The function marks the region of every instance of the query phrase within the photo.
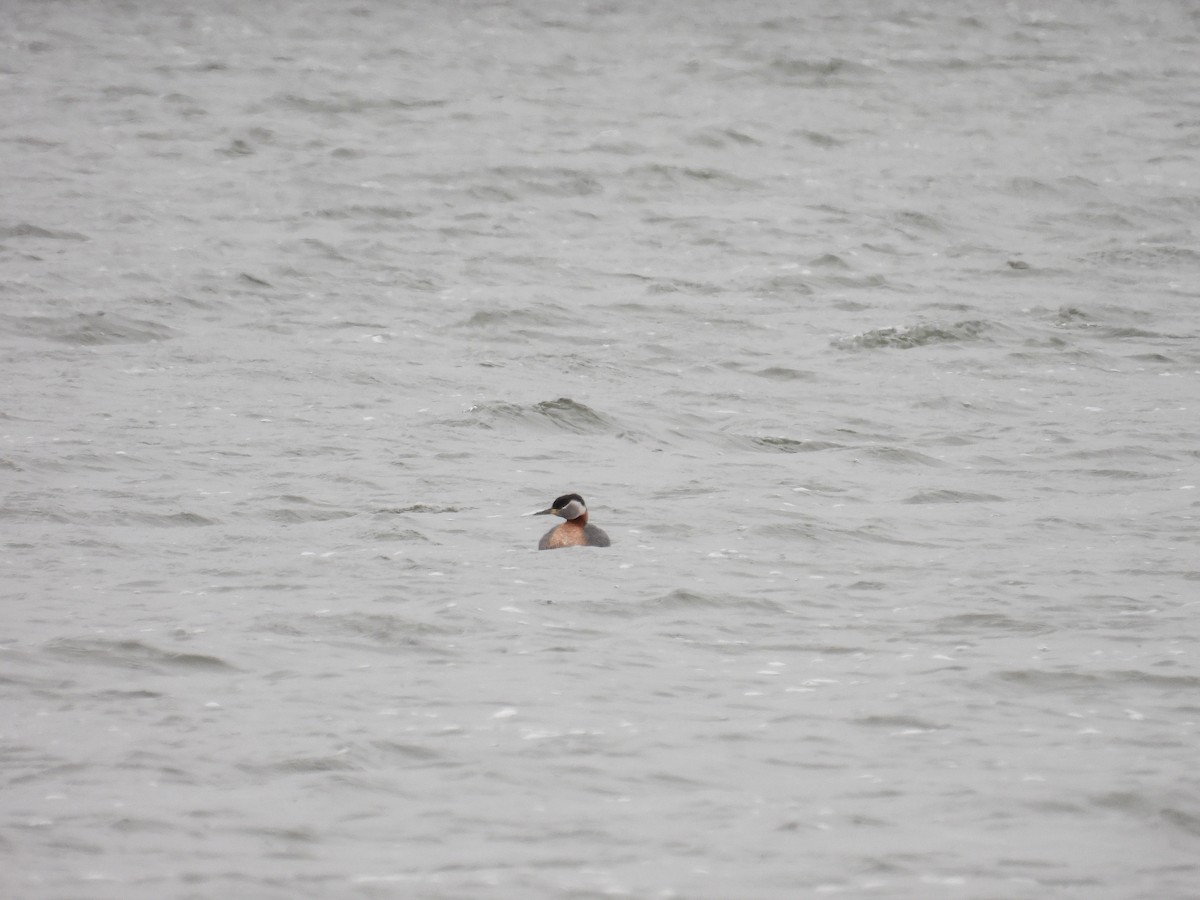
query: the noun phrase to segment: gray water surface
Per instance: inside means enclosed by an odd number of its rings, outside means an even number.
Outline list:
[[[0,890],[9,898],[793,897],[1191,899],[1200,893],[1198,509],[1200,505],[1200,17],[1190,3],[431,3],[11,2],[0,20],[0,338],[3,603],[0,607]],[[613,548],[536,552],[546,520],[520,517],[568,491],[582,492]]]

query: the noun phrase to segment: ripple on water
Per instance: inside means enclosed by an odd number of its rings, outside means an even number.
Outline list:
[[[993,325],[983,320],[968,320],[947,324],[924,323],[908,326],[890,327],[875,329],[851,336],[837,339],[831,343],[835,348],[845,350],[872,349],[914,349],[942,343],[958,343],[982,340]]]
[[[469,408],[470,418],[457,420],[456,424],[493,429],[510,427],[514,424],[528,426],[540,430],[557,430],[580,434],[612,433],[619,430],[616,421],[585,404],[567,397],[560,397],[556,399],[528,404],[504,402],[494,402],[479,404]]]
[[[114,313],[97,312],[62,316],[22,316],[0,315],[0,330],[22,337],[32,337],[54,342],[78,346],[91,346],[147,343],[167,340],[175,336],[175,330],[164,324],[150,320],[133,318]]]
[[[233,666],[218,657],[202,654],[186,653],[164,650],[142,641],[93,638],[59,638],[47,642],[43,647],[47,654],[67,658],[74,662],[92,663],[121,668],[163,671],[182,669],[215,671],[234,670]]]
[[[269,632],[325,642],[339,642],[344,645],[386,653],[409,652],[416,650],[427,652],[441,652],[444,648],[435,639],[459,633],[459,628],[439,625],[393,614],[348,613],[324,615],[266,616],[258,619],[258,628]]]
[[[945,489],[936,489],[918,492],[902,501],[910,504],[969,503],[1003,502],[1004,498],[993,494]]]
[[[784,613],[788,612],[788,608],[780,603],[762,598],[735,594],[704,592],[685,589],[678,589],[642,602],[643,607],[676,610],[682,609],[691,610],[754,609]]]

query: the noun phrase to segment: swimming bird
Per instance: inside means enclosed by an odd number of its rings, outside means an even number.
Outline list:
[[[606,547],[610,546],[610,540],[607,534],[597,526],[588,523],[588,511],[583,498],[577,492],[557,497],[549,508],[531,513],[526,515],[556,515],[567,521],[553,528],[542,537],[538,546],[540,550],[579,546]]]

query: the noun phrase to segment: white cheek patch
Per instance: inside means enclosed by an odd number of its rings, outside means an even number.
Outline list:
[[[557,515],[567,520],[571,520],[577,518],[585,512],[585,507],[579,501],[573,500],[558,511]]]

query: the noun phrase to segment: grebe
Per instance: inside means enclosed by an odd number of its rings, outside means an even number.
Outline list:
[[[610,539],[604,531],[595,525],[588,524],[588,513],[585,502],[579,494],[572,493],[556,498],[549,508],[526,515],[555,515],[567,520],[562,524],[554,527],[541,538],[537,549],[541,550],[579,546],[610,547]]]

